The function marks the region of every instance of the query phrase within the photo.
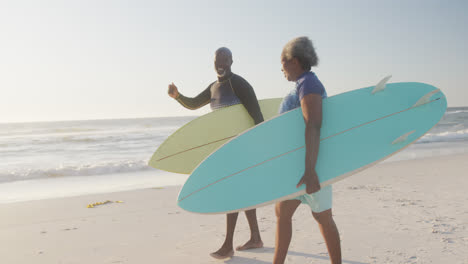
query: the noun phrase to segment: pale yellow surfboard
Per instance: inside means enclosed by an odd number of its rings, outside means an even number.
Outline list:
[[[149,162],[149,166],[159,169],[171,172],[185,174],[189,174],[208,156],[222,145],[242,132],[254,126],[254,122],[250,115],[242,104],[236,105],[220,109],[197,118],[188,123],[169,136],[159,147],[153,155]],[[282,98],[274,98],[270,99],[260,100],[259,104],[265,121],[278,115],[278,109],[281,102]]]

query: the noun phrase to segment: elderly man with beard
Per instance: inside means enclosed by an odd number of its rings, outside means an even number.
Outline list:
[[[233,61],[231,51],[227,48],[223,47],[216,50],[214,64],[217,75],[217,80],[212,83],[203,91],[197,96],[192,98],[184,96],[179,92],[177,87],[172,82],[168,88],[168,94],[186,108],[194,110],[206,105],[209,103],[212,110],[238,104],[243,104],[256,125],[264,121],[254,90],[251,85],[243,78],[236,74],[232,73],[231,68]],[[227,214],[227,227],[225,241],[219,250],[210,254],[213,258],[222,259],[230,257],[234,255],[233,242],[233,236],[238,216],[238,212]],[[243,245],[236,248],[238,250],[244,250],[263,247],[263,243],[261,239],[256,214],[256,209],[245,211],[251,232],[250,240]]]

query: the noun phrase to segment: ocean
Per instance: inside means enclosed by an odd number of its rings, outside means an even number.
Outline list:
[[[0,169],[0,202],[7,202],[114,191],[182,184],[187,176],[159,171],[147,165],[149,159],[158,146],[173,132],[196,117],[174,117],[77,121],[22,123],[0,123],[0,155],[2,162]],[[468,107],[448,108],[443,118],[432,130],[414,144],[385,162],[464,153],[468,153]]]

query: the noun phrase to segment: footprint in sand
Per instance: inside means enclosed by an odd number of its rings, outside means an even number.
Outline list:
[[[79,229],[75,227],[73,227],[75,228],[70,228],[62,229],[62,231],[70,231]]]

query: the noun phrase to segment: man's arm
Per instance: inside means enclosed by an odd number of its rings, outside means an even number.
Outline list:
[[[240,76],[235,79],[233,78],[229,80],[231,87],[236,95],[240,100],[254,121],[255,124],[258,124],[264,121],[264,119],[260,109],[256,95],[251,85],[245,80]]]
[[[209,103],[211,99],[211,94],[210,87],[211,89],[211,84],[202,92],[200,94],[193,98],[187,97],[178,92],[177,88],[174,84],[170,84],[172,85],[169,85],[168,94],[175,99],[183,106],[189,109],[194,110],[199,108]]]

